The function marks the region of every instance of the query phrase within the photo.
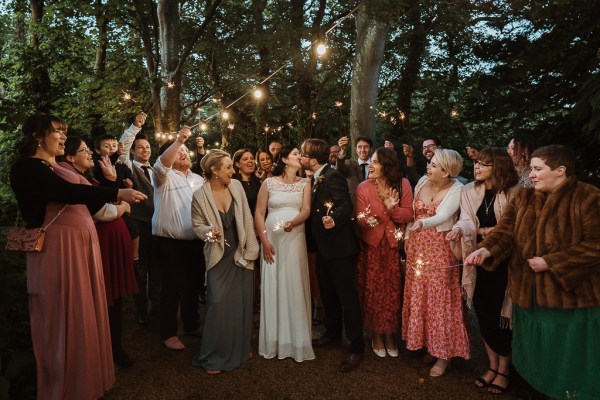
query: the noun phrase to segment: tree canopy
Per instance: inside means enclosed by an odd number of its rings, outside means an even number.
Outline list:
[[[182,124],[197,125],[196,132],[205,136],[208,144],[232,151],[242,146],[261,147],[273,136],[295,144],[308,137],[321,137],[333,143],[342,135],[369,134],[380,146],[386,138],[399,146],[403,143],[418,145],[420,138],[429,133],[441,137],[445,145],[464,152],[464,146],[506,145],[512,136],[535,136],[540,143],[563,143],[574,147],[578,156],[578,175],[598,185],[599,181],[600,120],[599,29],[600,1],[411,0],[319,1],[293,0],[199,0],[195,1],[137,0],[130,2],[111,0],[80,1],[34,0],[27,2],[0,0],[0,152],[5,163],[0,172],[4,184],[24,118],[41,109],[63,118],[70,126],[69,131],[90,138],[105,132],[119,135],[141,109],[151,114],[144,131],[158,142],[177,131]],[[322,41],[328,46],[325,54],[319,57],[314,49]],[[3,189],[0,202],[12,201]],[[256,88],[263,92],[259,100],[253,95]],[[201,121],[206,124],[206,132],[199,129]]]

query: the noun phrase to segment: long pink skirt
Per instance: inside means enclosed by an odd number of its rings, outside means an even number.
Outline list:
[[[27,274],[32,338],[37,367],[37,387],[38,399],[95,399],[104,395],[112,386],[115,380],[101,257],[96,230],[87,208],[83,205],[69,205],[47,230],[43,253],[27,253]],[[51,203],[47,206],[45,224],[55,216],[62,205]]]

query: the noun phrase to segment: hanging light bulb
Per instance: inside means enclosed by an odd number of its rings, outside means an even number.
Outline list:
[[[222,114],[222,119],[227,120],[229,119],[229,113],[227,111],[223,111]]]
[[[204,122],[202,122],[199,127],[201,127],[199,128],[203,131],[206,131],[208,128],[207,124]]]
[[[262,91],[258,88],[254,90],[254,96],[257,100],[261,99],[263,95]]]
[[[317,44],[316,48],[316,52],[319,57],[324,56],[327,51],[327,47],[325,43],[321,42]]]

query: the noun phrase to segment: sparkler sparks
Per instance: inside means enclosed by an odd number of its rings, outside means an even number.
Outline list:
[[[325,201],[324,205],[327,209],[326,214],[326,216],[328,216],[330,212],[334,205],[334,203],[330,201],[326,202]]]
[[[283,229],[284,227],[284,221],[282,220],[277,220],[273,227],[273,232],[275,232]]]
[[[403,233],[401,229],[402,228],[398,228],[394,230],[394,236],[397,241],[401,241],[403,238]]]
[[[219,236],[215,235],[211,229],[210,231],[205,234],[205,242],[208,243],[215,243],[219,241]],[[224,239],[224,244],[229,247],[230,246],[227,241],[228,240]]]

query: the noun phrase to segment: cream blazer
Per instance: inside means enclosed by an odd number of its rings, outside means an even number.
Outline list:
[[[238,180],[232,179],[228,188],[233,197],[233,201],[237,233],[239,241],[239,245],[235,252],[236,266],[238,260],[244,259],[248,261],[244,268],[251,269],[255,268],[253,261],[258,258],[260,247],[255,234],[253,220],[242,185]],[[192,224],[195,235],[206,242],[207,235],[216,225],[223,233],[223,227],[220,215],[214,200],[210,183],[205,181],[205,184],[193,194],[191,211],[192,217]],[[207,271],[216,265],[223,255],[225,243],[222,235],[217,242],[204,244],[204,251]]]

